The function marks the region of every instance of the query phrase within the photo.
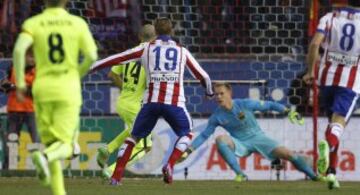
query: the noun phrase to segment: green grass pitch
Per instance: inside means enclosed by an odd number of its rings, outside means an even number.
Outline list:
[[[109,195],[113,194],[134,195],[212,195],[247,194],[255,195],[259,194],[274,195],[290,194],[309,195],[326,195],[337,194],[346,195],[351,194],[356,195],[360,195],[360,182],[341,182],[341,188],[337,190],[328,190],[325,183],[306,181],[250,181],[239,183],[232,181],[176,181],[171,185],[166,185],[159,179],[125,179],[122,186],[110,186],[105,182],[97,178],[66,178],[66,184],[68,195]],[[5,195],[47,195],[51,194],[49,189],[41,186],[35,178],[29,177],[2,177],[0,180],[0,194]]]

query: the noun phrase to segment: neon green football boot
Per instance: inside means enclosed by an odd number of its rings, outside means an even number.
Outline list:
[[[44,155],[40,151],[36,151],[31,154],[32,161],[35,166],[36,172],[39,179],[42,185],[46,186],[50,185],[50,171],[48,166],[48,162]]]
[[[234,179],[235,182],[242,182],[247,180],[247,177],[243,175],[236,175],[236,177]]]
[[[318,145],[319,153],[319,157],[317,161],[317,168],[319,173],[323,175],[325,175],[327,170],[329,166],[329,148],[328,144],[325,140],[321,140]]]
[[[99,148],[98,149],[97,156],[96,160],[97,158],[97,164],[102,168],[106,168],[108,159],[110,155],[106,147],[101,147]]]
[[[108,167],[102,169],[101,176],[104,180],[109,180],[111,177],[115,169],[116,165],[116,163],[114,163]]]
[[[332,189],[336,189],[340,188],[340,185],[334,174],[328,174],[327,177],[328,188],[331,190]]]

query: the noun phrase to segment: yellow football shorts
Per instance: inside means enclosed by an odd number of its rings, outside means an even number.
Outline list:
[[[79,132],[80,114],[81,105],[73,104],[72,102],[58,101],[50,102],[35,102],[35,116],[41,142],[47,145],[59,140],[68,143],[72,143],[77,141],[78,136]]]

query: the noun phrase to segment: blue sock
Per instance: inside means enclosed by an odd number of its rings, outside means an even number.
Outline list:
[[[305,157],[300,156],[295,154],[290,160],[295,167],[296,168],[300,171],[304,173],[313,180],[316,180],[317,176],[316,175],[312,169],[306,162],[304,158]]]
[[[217,148],[219,152],[223,158],[235,173],[238,175],[247,176],[241,171],[240,166],[234,152],[230,148],[227,144],[220,141],[217,141],[216,144],[217,144]]]

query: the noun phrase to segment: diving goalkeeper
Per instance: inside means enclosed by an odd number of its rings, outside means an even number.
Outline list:
[[[231,135],[221,135],[216,138],[216,142],[217,148],[222,157],[236,174],[235,181],[242,181],[247,179],[247,176],[241,170],[236,157],[242,157],[247,156],[254,152],[257,152],[263,156],[270,160],[274,160],[278,158],[288,160],[300,171],[304,173],[313,180],[319,180],[320,178],[313,171],[311,167],[307,165],[303,156],[297,155],[264,134],[264,133],[260,128],[253,113],[255,111],[276,111],[282,113],[287,113],[291,122],[300,124],[304,123],[303,119],[299,117],[298,113],[290,110],[281,104],[275,102],[267,101],[264,102],[247,99],[232,99],[232,89],[230,84],[226,83],[218,83],[214,85],[216,100],[219,106],[211,116],[209,119],[207,127],[192,143],[186,153],[190,153],[204,143],[211,134],[213,134],[217,126],[221,126]]]
[[[121,89],[121,93],[117,100],[116,110],[121,119],[125,122],[126,129],[123,131],[106,146],[98,149],[97,160],[98,165],[103,169],[102,176],[106,178],[110,178],[115,168],[115,163],[109,167],[107,167],[107,162],[109,155],[119,148],[123,143],[126,138],[130,136],[130,130],[132,129],[133,123],[141,107],[141,103],[146,86],[146,77],[144,68],[141,66],[140,62],[132,62],[123,66],[121,65],[112,67],[112,68],[108,75],[115,85]],[[146,152],[150,150],[151,144],[150,135],[146,138],[141,140],[135,147],[132,153],[131,161],[128,163],[134,162],[144,156]],[[149,42],[156,38],[154,26],[146,23],[139,32],[139,38],[141,42]]]

